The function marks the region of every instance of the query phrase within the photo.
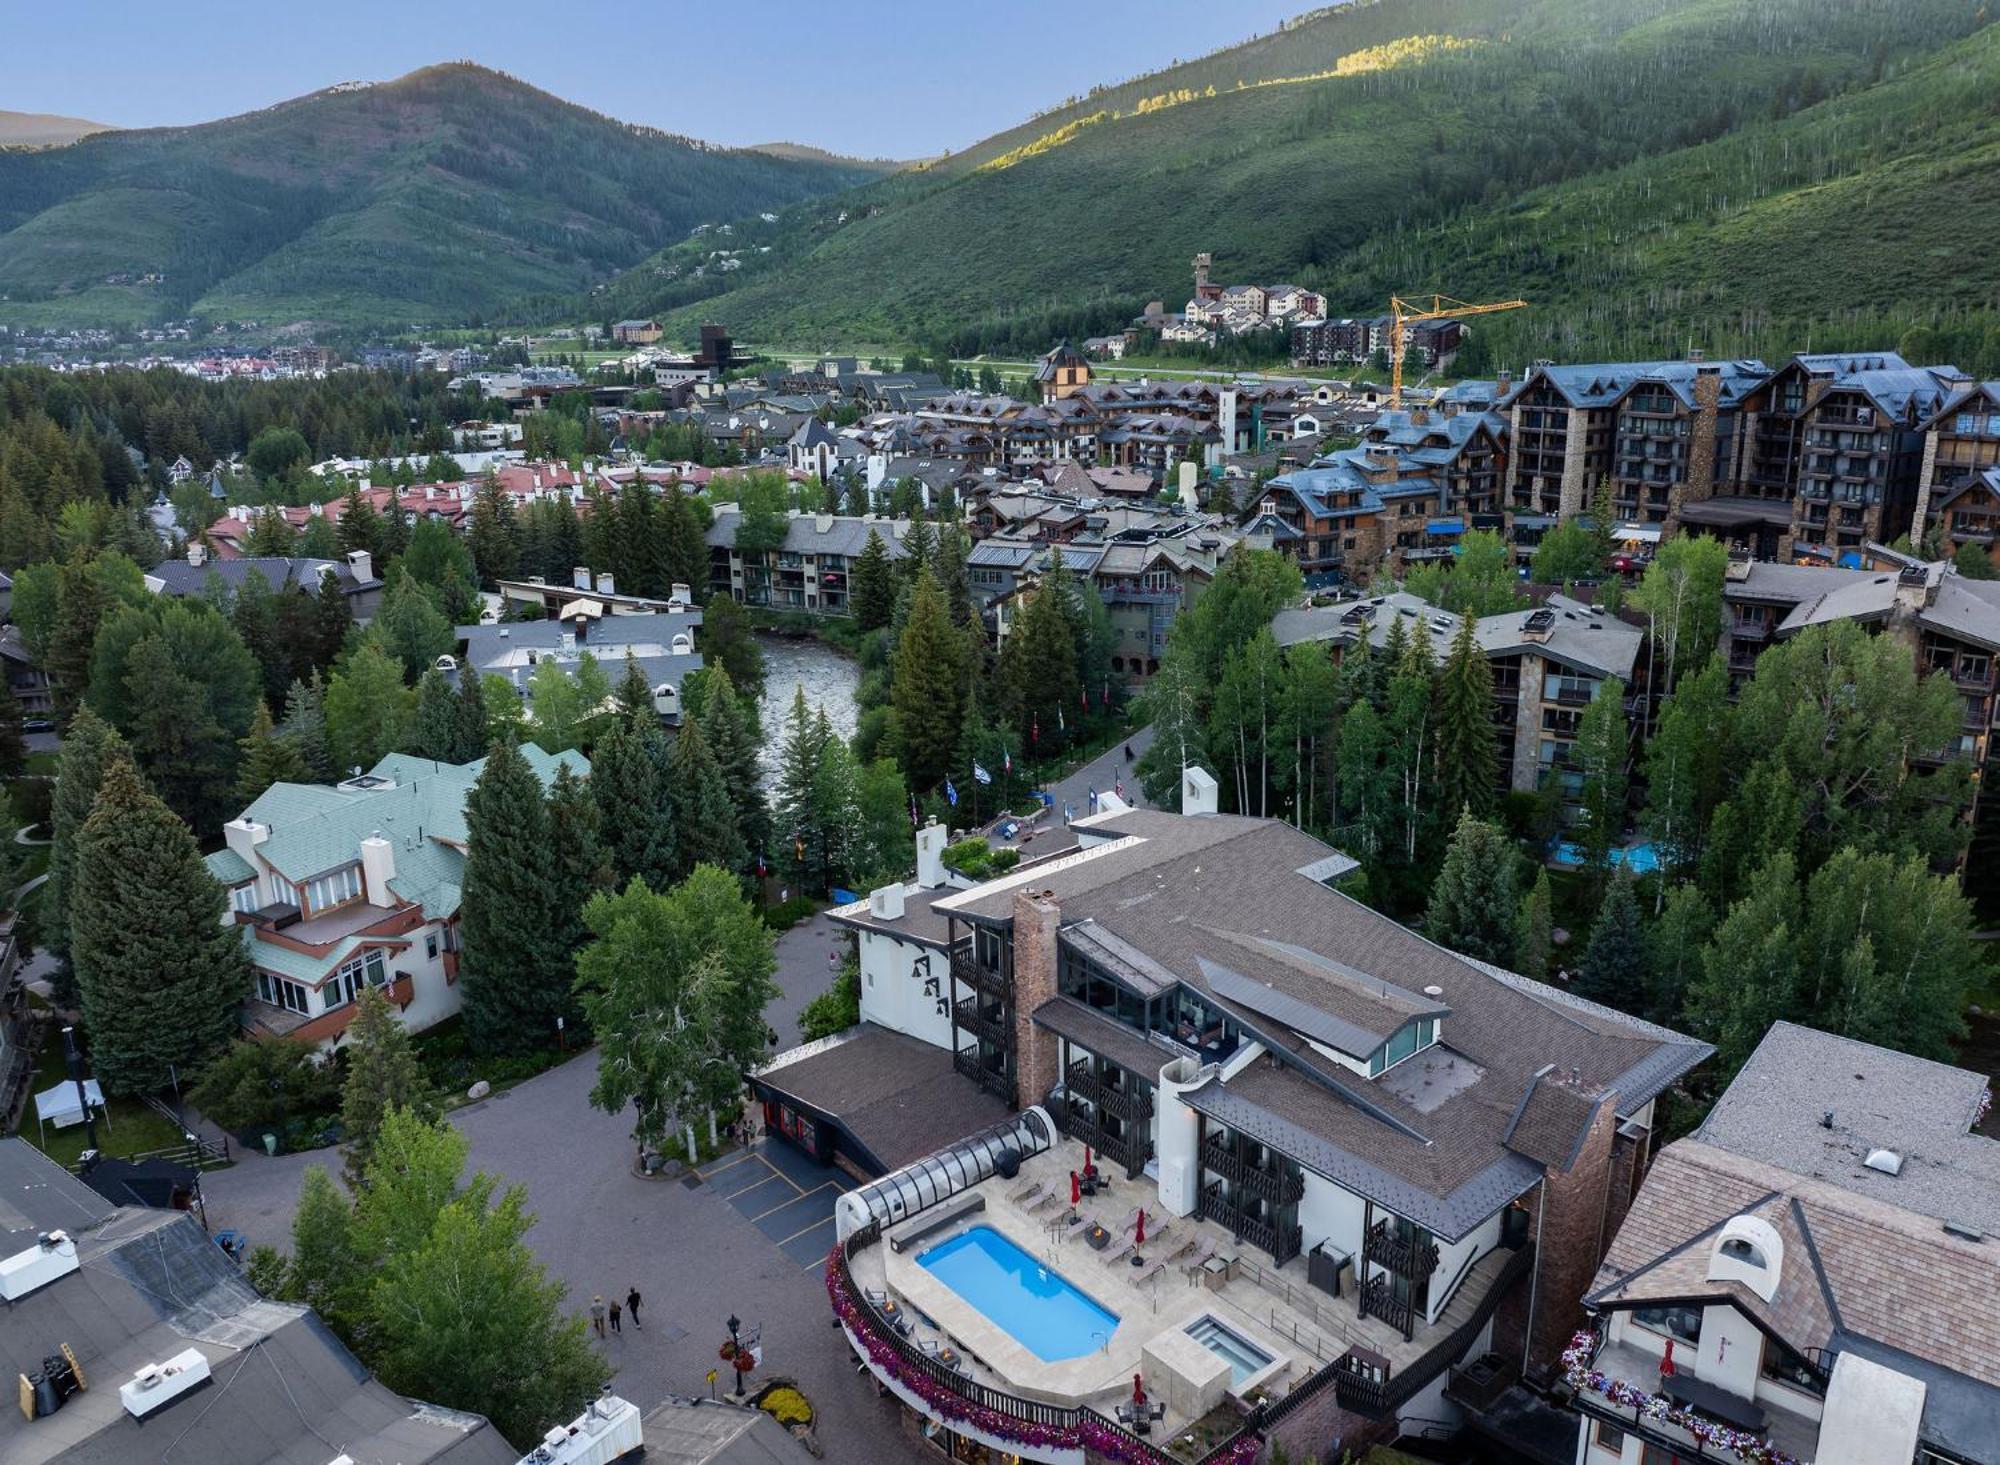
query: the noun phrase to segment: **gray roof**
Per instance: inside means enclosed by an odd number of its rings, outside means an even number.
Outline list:
[[[1532,654],[1598,677],[1631,678],[1644,637],[1643,630],[1610,613],[1560,595],[1550,595],[1542,607],[1479,618],[1474,627],[1475,642],[1489,658]],[[1393,625],[1401,619],[1406,633],[1421,630],[1429,634],[1434,660],[1443,661],[1458,631],[1460,617],[1403,591],[1395,591],[1363,600],[1279,611],[1272,621],[1273,634],[1281,647],[1309,641],[1332,641],[1346,646],[1356,643],[1365,628],[1373,647],[1386,646]],[[1553,612],[1543,639],[1530,639],[1529,620],[1543,610]]]
[[[754,1081],[838,1121],[858,1147],[886,1174],[1004,1118],[1008,1105],[956,1071],[950,1051],[866,1021],[839,1034],[789,1050],[755,1073]]]
[[[897,939],[940,949],[948,947],[949,921],[935,909],[935,901],[957,893],[959,887],[947,885],[929,890],[911,883],[904,886],[904,915],[894,920],[876,916],[865,899],[831,909],[827,914],[834,923],[853,928],[875,931]]]
[[[1988,1086],[1987,1076],[1784,1021],[1775,1023],[1696,1132],[1696,1138],[1730,1151],[1930,1216],[1970,1224],[1989,1235],[2000,1234],[2000,1143],[1970,1130]],[[1904,1155],[1903,1171],[1893,1177],[1865,1167],[1861,1161],[1876,1147]],[[1821,1121],[1831,1111],[1831,1128]]]
[[[483,675],[495,674],[510,677],[525,695],[535,668],[550,660],[572,676],[585,653],[591,656],[615,685],[622,676],[628,656],[637,661],[650,686],[680,685],[690,673],[701,669],[705,661],[697,650],[674,651],[675,637],[684,637],[691,649],[702,618],[699,610],[682,612],[588,617],[584,642],[578,647],[572,621],[548,620],[462,626],[455,632],[465,647],[465,660]],[[589,592],[577,591],[579,600],[592,598]]]
[[[770,1414],[759,1408],[737,1406],[725,1400],[671,1397],[643,1416],[644,1459],[671,1465],[798,1465],[802,1447]]]
[[[795,553],[836,554],[852,558],[861,555],[871,530],[879,533],[890,559],[901,559],[904,554],[902,540],[909,530],[909,521],[860,516],[795,514],[789,517],[782,550]],[[733,547],[741,513],[734,504],[720,505],[704,538],[710,547]]]
[[[210,559],[198,567],[182,559],[167,559],[147,572],[149,578],[159,582],[161,593],[175,596],[200,595],[213,577],[233,591],[240,590],[254,572],[272,589],[294,585],[316,594],[322,574],[334,573],[346,593],[351,595],[382,586],[380,578],[358,579],[344,561],[295,557],[246,557],[230,559]]]
[[[1886,620],[1894,613],[1900,587],[1898,572],[1807,569],[1801,574],[1775,583],[1808,592],[1791,603],[1791,608],[1776,628],[1777,636],[1789,636],[1809,626],[1849,620],[1866,624]],[[1947,562],[1917,564],[1926,574],[1921,605],[1915,607],[1916,620],[1923,628],[1993,649],[2000,649],[2000,584],[1966,579]],[[1731,585],[1729,599],[1771,598],[1774,578],[1755,574],[1761,566],[1752,565],[1750,578]]]
[[[96,1225],[114,1212],[117,1207],[23,1138],[0,1138],[0,1243],[8,1256],[22,1249],[39,1234],[58,1228],[76,1233]]]
[[[0,1333],[0,1369],[9,1374],[34,1372],[58,1343],[69,1343],[91,1385],[52,1416],[30,1421],[10,1407],[0,1418],[0,1457],[14,1465],[128,1465],[176,1446],[174,1457],[210,1465],[320,1465],[343,1452],[362,1465],[513,1465],[519,1456],[484,1419],[406,1399],[375,1381],[309,1308],[262,1299],[190,1214],[123,1207],[92,1229],[74,1233],[81,1267],[11,1305]],[[147,1363],[162,1361],[191,1347],[208,1359],[213,1380],[137,1421],[123,1409],[117,1386]]]

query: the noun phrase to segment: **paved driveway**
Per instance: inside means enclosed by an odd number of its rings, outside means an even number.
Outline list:
[[[645,1409],[667,1396],[704,1394],[708,1370],[718,1369],[720,1388],[730,1383],[717,1354],[731,1313],[762,1334],[766,1374],[794,1376],[821,1411],[820,1438],[832,1465],[907,1465],[927,1457],[897,1426],[895,1411],[857,1371],[826,1301],[820,1266],[833,1239],[832,1207],[848,1179],[772,1139],[675,1182],[634,1177],[629,1117],[605,1115],[587,1103],[598,1061],[594,1051],[451,1116],[469,1142],[469,1165],[524,1186],[536,1220],[526,1239],[552,1276],[568,1286],[568,1306],[583,1313],[594,1295],[621,1298],[635,1285],[644,1296],[640,1325],[596,1344],[613,1363],[618,1391]],[[273,1158],[253,1156],[205,1178],[211,1226],[241,1228],[256,1242],[288,1243],[300,1176],[309,1163],[339,1171],[337,1151]],[[826,985],[833,928],[821,918],[781,937],[778,981],[785,992],[769,1016],[787,1047],[797,1041],[796,1011]]]

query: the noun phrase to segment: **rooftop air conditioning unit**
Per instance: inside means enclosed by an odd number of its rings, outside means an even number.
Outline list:
[[[190,1347],[162,1363],[150,1363],[141,1367],[132,1378],[120,1386],[120,1397],[124,1407],[133,1417],[142,1419],[210,1379],[210,1368],[207,1358],[197,1349]]]

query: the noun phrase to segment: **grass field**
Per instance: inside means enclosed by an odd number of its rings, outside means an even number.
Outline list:
[[[180,1144],[182,1133],[179,1126],[136,1099],[107,1098],[107,1113],[98,1115],[98,1147],[107,1157],[121,1157]],[[50,1124],[45,1133],[36,1120],[32,1098],[22,1121],[20,1135],[63,1166],[72,1166],[88,1143],[86,1125],[79,1123],[59,1129]],[[66,1074],[60,1032],[52,1032],[42,1051],[33,1088],[38,1093],[64,1081]]]

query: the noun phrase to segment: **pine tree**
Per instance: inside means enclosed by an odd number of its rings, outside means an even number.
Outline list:
[[[679,485],[675,483],[665,491],[661,515],[661,531],[666,573],[669,583],[687,585],[691,596],[698,600],[706,598],[709,554],[695,508]]]
[[[21,705],[6,678],[0,676],[0,776],[12,778],[19,775],[25,767],[27,754],[23,725],[24,720]]]
[[[1553,948],[1553,897],[1547,867],[1538,867],[1535,881],[1519,914],[1516,964],[1521,973],[1537,981],[1546,981]]]
[[[441,671],[433,667],[426,670],[419,679],[416,691],[416,706],[405,743],[407,750],[417,756],[447,763],[463,762],[458,756],[460,741],[460,700]],[[467,677],[476,682],[477,674],[468,667]]]
[[[468,665],[461,669],[456,701],[452,762],[459,764],[474,762],[486,755],[490,742],[483,687],[484,679],[477,669]]]
[[[461,913],[465,1029],[472,1048],[481,1053],[525,1052],[547,1044],[555,1038],[555,1018],[568,1012],[568,957],[559,928],[548,811],[541,784],[520,751],[505,744],[493,749],[466,801],[467,847],[462,880]]]
[[[936,533],[919,511],[913,518],[903,540],[904,558],[897,563],[897,568],[904,582],[914,585],[919,576],[930,569],[936,546]]]
[[[851,604],[857,626],[865,632],[888,626],[894,608],[895,592],[894,575],[884,542],[876,529],[871,527],[861,554],[855,560],[851,577],[852,591]]]
[[[295,740],[275,730],[267,707],[260,700],[250,734],[241,741],[242,755],[236,793],[237,803],[247,806],[273,785],[280,782],[302,783],[310,781],[310,772]]]
[[[628,648],[625,656],[623,671],[617,686],[616,696],[622,715],[636,725],[642,727],[655,724],[659,718],[654,709],[652,689],[638,660]]]
[[[332,767],[327,740],[323,707],[324,692],[319,673],[316,668],[307,679],[293,681],[287,693],[284,715],[284,731],[294,742],[304,763],[309,781],[329,781]]]
[[[1489,818],[1497,805],[1498,773],[1497,739],[1492,719],[1493,680],[1490,665],[1475,641],[1473,617],[1463,615],[1437,683],[1437,778],[1434,794],[1441,808],[1467,808],[1478,818]]]
[[[618,722],[595,744],[588,786],[600,812],[600,824],[615,885],[620,888],[637,877],[662,890],[670,882],[675,865],[674,814],[668,787],[661,782],[658,764],[648,744],[662,737],[657,728],[641,729]]]
[[[1574,982],[1576,994],[1629,1011],[1642,1011],[1647,1004],[1648,955],[1632,878],[1627,868],[1620,866],[1608,885]]]
[[[46,667],[51,679],[54,708],[58,722],[68,722],[89,688],[96,631],[111,606],[90,563],[80,551],[71,555],[59,571],[57,593],[59,616],[51,635]]]
[[[71,946],[95,1071],[107,1092],[134,1095],[161,1089],[175,1070],[191,1074],[223,1048],[236,1029],[239,1009],[250,988],[250,969],[237,926],[223,923],[227,895],[206,868],[189,828],[144,786],[128,757],[114,752],[105,759],[98,798],[75,843],[75,884],[69,916]]]
[[[766,850],[770,835],[770,817],[763,790],[759,747],[744,714],[743,707],[725,671],[719,667],[707,671],[705,693],[699,717],[705,739],[720,768],[735,812],[735,823],[747,851],[753,854]]]
[[[405,687],[401,665],[377,645],[364,642],[333,677],[324,699],[327,735],[334,766],[343,778],[352,770],[366,770],[388,754],[399,750],[407,737],[415,694]]]
[[[802,687],[795,686],[794,700],[787,717],[774,804],[775,832],[781,846],[779,863],[797,879],[802,881],[811,869],[808,850],[815,839],[814,786],[822,753],[817,724],[806,704]]]
[[[490,472],[476,493],[468,522],[468,541],[482,581],[489,585],[500,579],[512,578],[518,569],[519,547],[512,502]]]
[[[564,970],[568,972],[587,935],[582,912],[591,896],[610,885],[613,877],[608,854],[602,839],[599,809],[587,784],[566,764],[559,767],[547,797],[553,882],[552,909],[556,927],[550,938],[566,952]],[[572,999],[564,1014],[573,1023],[578,1012]]]
[[[43,943],[56,956],[69,955],[69,908],[76,881],[76,839],[95,804],[107,759],[130,754],[119,734],[88,708],[81,708],[61,742],[51,806],[51,856],[41,904],[39,927]]]
[[[353,629],[351,606],[337,576],[327,575],[322,578],[314,599],[312,622],[312,652],[310,658],[314,666],[323,668],[332,666],[345,648],[348,635]]]
[[[1462,810],[1439,874],[1433,885],[1424,921],[1424,933],[1434,942],[1471,957],[1507,968],[1514,961],[1518,897],[1515,878],[1515,855],[1509,840],[1499,826],[1477,819],[1469,808]]]
[[[945,601],[927,567],[919,569],[915,582],[909,614],[897,643],[893,664],[891,700],[896,749],[907,781],[914,790],[927,791],[938,787],[950,770],[963,716],[965,679],[962,640],[951,624]]]
[[[356,1012],[346,1034],[347,1075],[342,1090],[341,1120],[345,1147],[345,1177],[351,1189],[360,1186],[385,1119],[392,1110],[406,1110],[424,1123],[434,1122],[443,1110],[402,1023],[379,990],[368,986],[359,995]]]
[[[1019,736],[1037,761],[1061,749],[1080,712],[1081,687],[1074,636],[1062,598],[1044,578],[1005,642],[995,671],[1010,730]]]
[[[674,741],[671,764],[678,825],[678,869],[683,874],[704,862],[732,872],[743,868],[747,851],[737,825],[728,785],[697,718],[684,723]]]
[[[1624,827],[1628,785],[1628,741],[1623,682],[1616,677],[1605,679],[1580,717],[1573,752],[1582,782],[1581,801],[1584,817],[1580,835],[1590,867],[1600,872],[1608,867],[1611,851]]]

